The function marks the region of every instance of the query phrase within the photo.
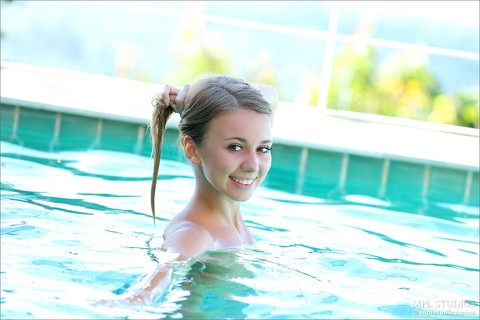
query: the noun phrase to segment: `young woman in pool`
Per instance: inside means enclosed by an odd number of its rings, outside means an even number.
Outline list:
[[[269,86],[259,85],[253,86],[237,78],[226,76],[213,76],[200,79],[191,86],[186,86],[180,89],[167,85],[162,93],[154,98],[153,103],[155,108],[151,124],[151,132],[154,155],[154,169],[151,192],[151,203],[153,215],[155,220],[155,189],[160,161],[162,140],[167,120],[173,112],[178,112],[181,118],[179,128],[184,152],[193,167],[195,179],[195,189],[187,206],[173,218],[164,230],[161,260],[155,271],[145,275],[118,298],[124,303],[146,303],[154,301],[166,288],[170,282],[172,262],[197,256],[207,251],[252,244],[254,240],[243,219],[240,210],[240,203],[249,199],[264,180],[271,166],[271,153],[272,141],[271,128],[274,111],[277,105],[277,97],[274,89]]]

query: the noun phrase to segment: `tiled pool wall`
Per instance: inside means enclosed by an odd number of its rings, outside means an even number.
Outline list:
[[[479,206],[479,175],[478,168],[468,169],[426,164],[419,162],[365,156],[310,147],[304,147],[287,144],[275,143],[272,152],[273,160],[271,170],[265,183],[267,187],[292,193],[329,199],[333,199],[347,195],[361,195],[390,201],[420,204],[418,213],[426,213],[431,203],[445,203]],[[64,151],[100,149],[133,153],[149,157],[151,153],[151,142],[146,124],[118,121],[11,105],[3,103],[1,107],[1,140],[10,142],[30,148],[55,152]],[[177,161],[186,161],[178,141],[178,131],[174,128],[167,128],[163,147],[162,158]]]

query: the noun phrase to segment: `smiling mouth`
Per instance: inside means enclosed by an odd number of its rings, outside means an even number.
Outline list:
[[[256,179],[240,179],[233,177],[229,176],[231,177],[229,178],[238,184],[239,184],[243,186],[251,186]]]

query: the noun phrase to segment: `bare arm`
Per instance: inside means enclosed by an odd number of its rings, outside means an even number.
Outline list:
[[[166,264],[159,264],[149,272],[140,277],[127,291],[117,297],[112,301],[109,302],[115,304],[140,305],[152,304],[156,299],[164,293],[172,280],[172,266],[170,262]]]
[[[176,224],[166,230],[166,238],[159,256],[159,263],[152,267],[151,270],[144,274],[123,293],[111,300],[102,300],[97,302],[96,305],[147,305],[152,303],[162,295],[171,283],[174,264],[180,261],[197,256],[208,250],[214,249],[214,240],[206,229],[194,223],[188,221],[184,221]]]
[[[165,252],[161,252],[161,256],[164,261],[151,266],[150,270],[143,275],[137,280],[122,294],[106,299],[99,300],[94,303],[95,306],[105,305],[110,307],[124,305],[130,306],[139,305],[147,305],[152,303],[166,291],[172,280],[173,265],[175,261],[181,259],[180,254],[174,254]]]

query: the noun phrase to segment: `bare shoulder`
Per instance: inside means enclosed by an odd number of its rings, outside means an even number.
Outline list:
[[[194,257],[206,251],[214,249],[215,240],[214,239],[205,227],[191,221],[185,220],[179,220],[177,221],[172,221],[165,230],[164,235],[164,242],[163,246],[165,250],[176,252],[185,257]]]

